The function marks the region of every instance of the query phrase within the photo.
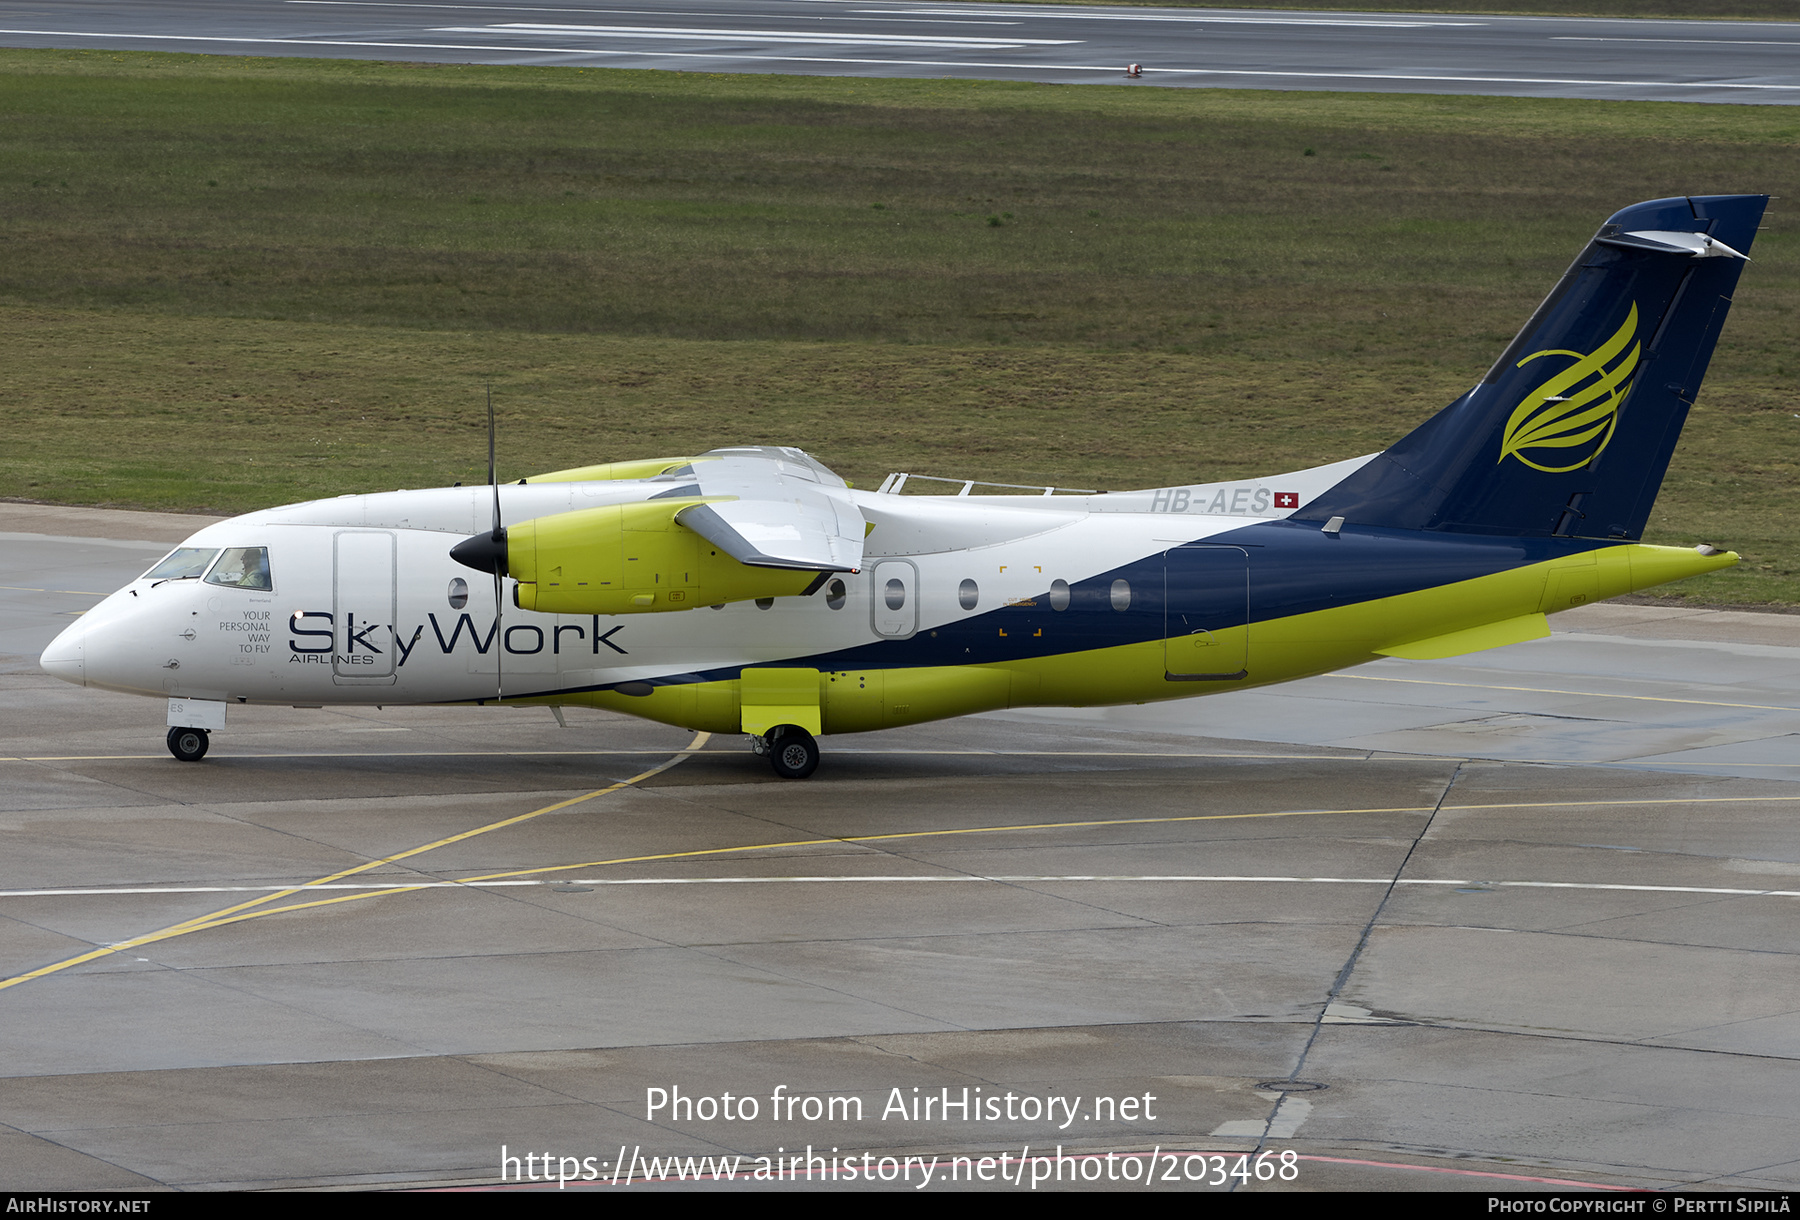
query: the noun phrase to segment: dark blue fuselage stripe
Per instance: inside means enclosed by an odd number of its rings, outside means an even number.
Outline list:
[[[1197,629],[1220,630],[1422,591],[1617,544],[1593,539],[1503,537],[1347,526],[1338,536],[1325,535],[1315,524],[1282,520],[1259,522],[1185,546],[1159,552],[1071,584],[1067,609],[1052,610],[1047,591],[1025,604],[1007,605],[898,640],[879,641],[758,666],[732,666],[647,679],[654,686],[737,679],[745,667],[814,668],[824,672],[993,664],[1150,642]],[[1113,587],[1122,580],[1130,592],[1125,609],[1115,609]],[[610,684],[537,692],[542,695],[610,690]]]

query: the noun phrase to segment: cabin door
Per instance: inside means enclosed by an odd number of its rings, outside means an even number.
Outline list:
[[[1242,680],[1248,676],[1249,570],[1247,551],[1239,547],[1191,544],[1165,552],[1164,642],[1166,679],[1173,681]]]
[[[346,531],[335,534],[333,564],[333,606],[334,624],[333,681],[339,685],[387,685],[396,681],[396,652],[394,636],[396,617],[395,538],[390,531]]]

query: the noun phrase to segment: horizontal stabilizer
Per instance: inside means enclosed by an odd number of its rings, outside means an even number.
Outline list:
[[[1731,257],[1746,261],[1747,257],[1723,242],[1703,233],[1660,230],[1622,232],[1612,236],[1601,236],[1596,239],[1598,244],[1625,248],[1640,248],[1664,252],[1685,253],[1694,257]]]

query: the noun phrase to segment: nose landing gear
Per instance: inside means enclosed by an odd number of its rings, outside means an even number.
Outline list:
[[[207,752],[210,742],[210,735],[206,729],[196,728],[169,728],[166,740],[169,751],[178,760],[186,762],[196,762],[203,758]]]
[[[820,753],[816,740],[807,730],[794,725],[779,725],[766,734],[752,739],[753,752],[768,758],[776,775],[785,779],[805,779],[815,772],[820,759]]]

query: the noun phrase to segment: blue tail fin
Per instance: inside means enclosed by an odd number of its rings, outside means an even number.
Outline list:
[[[1351,524],[1478,533],[1637,540],[1642,531],[1730,306],[1731,296],[1766,205],[1767,195],[1674,198],[1639,204],[1617,213],[1604,225],[1482,381],[1396,445],[1306,506],[1294,519],[1324,521],[1340,516]]]

